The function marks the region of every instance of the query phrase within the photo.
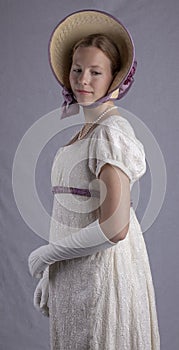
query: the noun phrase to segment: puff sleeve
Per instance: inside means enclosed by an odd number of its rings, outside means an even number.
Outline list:
[[[136,137],[133,129],[130,123],[126,119],[117,115],[115,119],[113,115],[113,118],[106,121],[97,126],[92,135],[89,146],[89,154],[88,165],[91,171],[97,178],[103,165],[107,163],[118,167],[125,173],[126,173],[132,184],[137,180],[145,173],[146,169],[145,155],[144,148],[142,144]]]

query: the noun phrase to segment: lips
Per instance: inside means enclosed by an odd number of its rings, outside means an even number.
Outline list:
[[[83,95],[87,94],[91,94],[91,91],[81,90],[76,90],[76,92],[80,94],[85,94]]]

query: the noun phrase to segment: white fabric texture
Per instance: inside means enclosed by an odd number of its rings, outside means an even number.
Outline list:
[[[145,157],[144,148],[140,141],[135,137],[134,131],[129,122],[125,119],[121,117],[116,117],[112,116],[108,120],[104,121],[104,125],[94,131],[92,139],[90,143],[89,152],[89,167],[96,177],[98,177],[101,168],[106,162],[107,159],[110,164],[117,166],[127,174],[132,184],[138,179],[145,173],[146,169]]]
[[[104,250],[88,256],[57,262],[49,266],[49,303],[51,350],[82,350],[86,349],[95,350],[112,350],[116,349],[129,350],[159,350],[160,344],[154,292],[148,257],[140,225],[133,208],[131,208],[129,229],[125,239],[109,249]],[[99,180],[96,180],[102,164],[109,163],[120,167],[130,177],[131,185],[145,173],[146,166],[143,146],[136,138],[131,126],[124,118],[114,115],[101,122],[87,138],[61,148],[57,153],[53,163],[51,177],[53,186],[67,186],[94,189],[99,189]],[[71,234],[98,218],[99,198],[84,198],[83,196],[67,194],[55,194],[54,199],[50,231],[50,240],[55,241]]]

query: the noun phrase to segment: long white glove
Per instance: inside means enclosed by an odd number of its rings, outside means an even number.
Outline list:
[[[38,283],[35,290],[34,295],[33,304],[34,302],[34,307],[39,311],[45,316],[49,317],[49,309],[48,305],[49,291],[49,265],[45,270],[43,274],[43,276]]]
[[[47,266],[54,263],[54,262],[59,261],[91,255],[97,253],[98,251],[113,247],[117,244],[109,240],[103,232],[101,228],[99,222],[99,218],[93,222],[79,231],[75,233],[71,234],[63,239],[59,240],[54,243],[50,242],[50,243],[35,250],[30,254],[28,261],[29,266],[29,270],[32,276],[37,278],[41,277],[42,273]]]

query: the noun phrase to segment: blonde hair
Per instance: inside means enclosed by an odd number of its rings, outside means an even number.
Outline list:
[[[72,57],[78,47],[87,47],[92,46],[98,48],[110,59],[111,63],[111,71],[113,76],[118,72],[120,71],[121,65],[121,59],[119,50],[117,46],[107,35],[101,34],[92,34],[83,38],[75,44],[74,48],[73,46]]]

